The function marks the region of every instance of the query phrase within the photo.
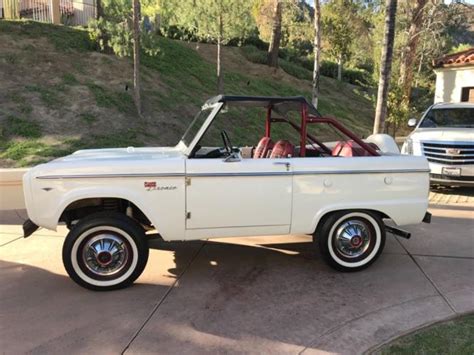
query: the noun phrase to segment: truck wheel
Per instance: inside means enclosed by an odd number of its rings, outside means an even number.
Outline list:
[[[65,268],[70,277],[81,286],[93,290],[111,290],[123,288],[129,286],[140,276],[146,265],[149,253],[147,240],[143,229],[138,223],[123,214],[111,212],[101,212],[86,217],[77,223],[68,234],[63,245],[62,257]]]
[[[333,268],[340,271],[358,271],[366,268],[374,262],[380,255],[384,247],[385,241],[385,228],[382,220],[377,215],[367,211],[341,211],[332,214],[325,218],[317,229],[313,239],[318,245],[322,255],[326,262]]]

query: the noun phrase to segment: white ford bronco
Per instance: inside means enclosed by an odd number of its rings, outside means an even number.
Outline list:
[[[363,140],[332,118],[323,116],[302,97],[264,97],[218,96],[208,100],[194,119],[179,143],[173,147],[80,150],[73,154],[33,168],[24,175],[24,192],[29,219],[24,224],[24,236],[28,237],[39,227],[55,230],[59,223],[65,223],[70,230],[63,245],[63,262],[70,277],[79,284],[93,290],[118,289],[132,284],[144,270],[148,257],[148,242],[152,232],[166,241],[182,241],[220,237],[301,234],[312,235],[314,243],[330,266],[341,271],[356,271],[367,267],[377,259],[383,250],[386,232],[408,238],[410,234],[393,226],[430,222],[428,211],[429,169],[426,157],[400,155],[394,140],[385,135],[375,135]],[[242,121],[253,128],[242,130]],[[386,219],[393,221],[390,226],[385,224]],[[339,139],[330,138],[330,134],[336,134]]]

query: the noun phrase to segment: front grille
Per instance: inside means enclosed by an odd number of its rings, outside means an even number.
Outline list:
[[[423,152],[429,162],[447,165],[470,165],[474,164],[474,143],[461,142],[459,143],[431,142],[422,142]]]
[[[456,181],[474,182],[474,177],[472,176],[449,176],[438,174],[430,174],[430,177],[433,179],[443,180]]]

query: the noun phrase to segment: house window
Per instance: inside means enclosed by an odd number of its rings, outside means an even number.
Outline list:
[[[474,87],[464,87],[463,89],[462,87],[461,98],[461,102],[473,102],[474,104]]]

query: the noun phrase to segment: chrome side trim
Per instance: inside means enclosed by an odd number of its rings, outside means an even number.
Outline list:
[[[431,171],[428,169],[400,169],[398,170],[392,169],[390,170],[351,170],[343,171],[339,170],[315,171],[296,171],[292,173],[295,175],[315,175],[346,174],[376,174],[399,173],[428,173]]]
[[[236,177],[234,176],[241,177],[246,177],[269,176],[290,176],[294,174],[291,172],[282,171],[283,172],[241,172],[231,173],[233,172],[225,173],[188,173],[187,176],[190,177]]]
[[[186,175],[183,173],[154,173],[146,174],[138,173],[136,174],[131,173],[127,174],[91,174],[69,175],[49,175],[39,176],[35,179],[43,179],[47,180],[58,179],[79,179],[90,178],[94,179],[99,178],[142,178],[165,177],[183,177]]]
[[[252,173],[254,172],[231,173],[188,173],[187,176],[190,177],[225,177],[240,176],[244,177],[249,176],[275,176],[298,175],[317,175],[340,174],[376,174],[399,173],[428,173],[431,171],[428,169],[401,169],[399,170],[352,170],[342,171],[338,170],[318,171],[311,171],[277,172],[260,172]]]
[[[402,169],[398,170],[351,170],[343,171],[339,170],[303,171],[285,172],[287,171],[277,172],[249,172],[199,173],[191,173],[187,174],[181,173],[167,173],[145,174],[94,174],[72,175],[47,175],[35,177],[37,179],[51,180],[54,179],[61,179],[110,178],[139,178],[182,177],[186,176],[191,177],[246,177],[269,176],[316,175],[320,175],[339,174],[343,175],[352,174],[376,174],[399,173],[427,173],[431,171],[428,169]]]

